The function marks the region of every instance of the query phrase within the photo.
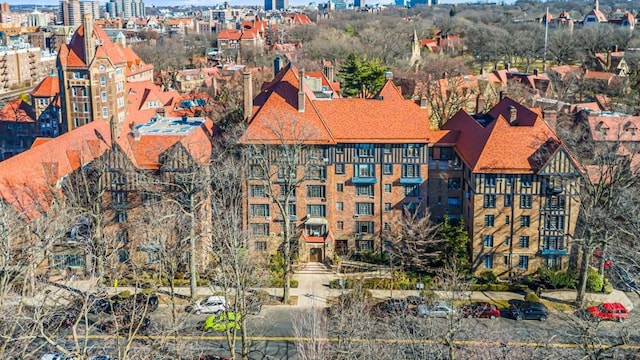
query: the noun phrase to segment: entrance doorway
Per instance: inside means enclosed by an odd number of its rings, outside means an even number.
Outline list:
[[[310,251],[309,261],[312,262],[322,262],[323,258],[322,253],[322,249],[320,248],[311,248]]]

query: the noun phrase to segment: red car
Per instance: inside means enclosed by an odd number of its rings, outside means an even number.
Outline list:
[[[494,305],[486,302],[475,302],[470,304],[463,307],[462,312],[463,316],[470,318],[476,317],[477,318],[487,318],[494,319],[500,316],[500,312],[498,308]]]
[[[593,306],[588,308],[589,314],[598,321],[605,320],[612,320],[622,322],[629,317],[629,313],[623,304],[619,303],[604,303],[597,306]]]

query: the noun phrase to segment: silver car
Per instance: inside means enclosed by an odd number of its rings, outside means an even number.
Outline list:
[[[431,304],[419,304],[416,309],[416,315],[423,317],[440,317],[444,318],[454,316],[457,312],[457,308],[453,305],[442,301]]]

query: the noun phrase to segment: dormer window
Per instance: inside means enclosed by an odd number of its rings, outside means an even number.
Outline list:
[[[630,132],[631,135],[634,136],[636,135],[637,128],[635,124],[630,121],[628,121],[624,126],[624,130],[628,132]]]
[[[600,121],[596,126],[596,130],[600,132],[604,135],[607,135],[607,130],[608,132],[609,128],[603,121]]]
[[[100,65],[99,67],[99,71],[102,72],[106,71],[106,67],[104,65]]]

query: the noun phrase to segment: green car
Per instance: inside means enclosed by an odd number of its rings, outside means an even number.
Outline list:
[[[234,328],[241,329],[241,315],[242,314],[228,311],[224,311],[216,315],[212,315],[208,317],[205,321],[203,330],[205,331],[210,330],[219,331],[223,331]]]

